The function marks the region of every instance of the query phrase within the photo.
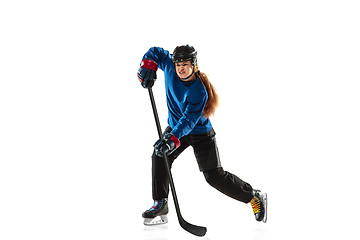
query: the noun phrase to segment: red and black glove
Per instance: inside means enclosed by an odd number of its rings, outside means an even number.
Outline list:
[[[154,145],[155,153],[157,156],[162,157],[165,155],[169,155],[175,151],[181,144],[179,139],[170,133],[166,133],[163,138],[164,139],[159,139]]]
[[[153,86],[156,79],[156,72],[158,68],[158,64],[153,61],[148,59],[144,59],[141,63],[141,67],[139,69],[137,73],[138,78],[144,88],[150,88]]]

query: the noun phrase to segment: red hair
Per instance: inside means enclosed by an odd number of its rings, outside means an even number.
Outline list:
[[[196,65],[195,70],[197,76],[202,82],[205,87],[208,94],[208,99],[203,112],[203,116],[207,118],[214,115],[215,111],[219,104],[219,97],[216,91],[216,90],[212,84],[209,80],[206,74],[198,70],[198,65],[197,67]]]

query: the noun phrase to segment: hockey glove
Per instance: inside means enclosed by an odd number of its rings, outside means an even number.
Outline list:
[[[166,133],[163,138],[164,139],[159,139],[154,145],[155,153],[157,156],[162,157],[165,155],[169,155],[175,151],[181,144],[179,139],[170,133]]]
[[[151,88],[154,84],[154,82],[156,79],[157,78],[156,73],[158,66],[154,61],[146,59],[145,59],[141,62],[141,66],[139,69],[137,73],[138,78],[144,88]]]

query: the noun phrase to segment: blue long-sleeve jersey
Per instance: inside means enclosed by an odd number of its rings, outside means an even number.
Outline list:
[[[143,59],[148,59],[157,63],[159,68],[164,71],[165,79],[165,84],[168,112],[168,124],[173,129],[171,133],[179,139],[189,134],[201,134],[209,132],[212,128],[211,121],[203,116],[203,111],[207,101],[208,97],[206,89],[199,78],[192,81],[181,81],[179,77],[177,76],[174,65],[171,59],[171,55],[168,51],[158,47],[153,47],[144,55]]]

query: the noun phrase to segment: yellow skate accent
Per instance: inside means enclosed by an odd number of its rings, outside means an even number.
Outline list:
[[[261,212],[260,203],[260,201],[255,195],[252,200],[250,202],[252,206],[254,213],[255,214]]]

